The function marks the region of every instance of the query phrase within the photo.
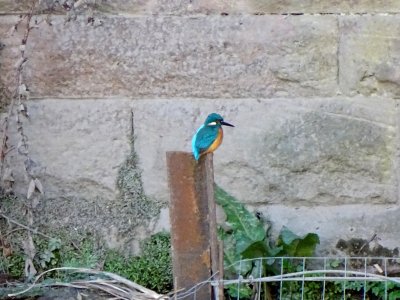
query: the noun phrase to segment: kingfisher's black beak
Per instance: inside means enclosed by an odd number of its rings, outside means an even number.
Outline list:
[[[235,127],[235,126],[229,123],[222,121],[219,123],[222,125],[233,127]]]

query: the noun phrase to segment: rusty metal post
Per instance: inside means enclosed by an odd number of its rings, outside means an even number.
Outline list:
[[[211,253],[218,248],[212,249],[213,242],[217,248],[216,237],[215,211],[210,214],[210,196],[214,202],[214,184],[212,154],[207,155],[196,162],[191,153],[183,152],[167,152],[167,166],[171,200],[170,206],[171,239],[173,254],[173,271],[176,282],[175,283],[178,288],[188,288],[192,287],[198,283],[210,278],[211,274],[215,271],[214,264],[218,269],[218,253]],[[196,299],[211,299],[212,293],[210,285],[204,285],[196,294]],[[215,255],[217,259],[211,263]],[[194,299],[193,296],[184,299]]]

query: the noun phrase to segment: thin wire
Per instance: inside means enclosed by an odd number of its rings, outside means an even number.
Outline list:
[[[322,300],[325,300],[325,291],[326,285],[326,281],[324,278],[323,283],[323,289],[322,296]],[[324,257],[324,270],[325,272],[326,270],[326,257]],[[324,272],[324,277],[326,277],[326,273]]]
[[[242,261],[240,261],[239,266],[239,271],[238,278],[239,278],[237,286],[237,300],[241,299],[240,298],[240,281],[242,269]]]
[[[343,281],[343,300],[346,300],[346,281]],[[344,270],[346,273],[347,269],[347,257],[345,257],[344,260]]]
[[[263,259],[261,258],[259,262],[259,270],[260,268],[259,274],[259,278],[263,277],[262,276],[263,264]],[[258,284],[258,291],[257,300],[260,300],[261,298],[261,280]],[[266,291],[263,292],[266,293]]]
[[[372,257],[368,258],[362,257],[351,257],[350,259],[358,259],[364,261],[364,272],[347,270],[347,258],[344,259],[344,270],[327,270],[327,257],[316,258],[302,257],[303,261],[303,271],[301,272],[288,273],[284,274],[284,259],[302,259],[298,257],[266,257],[268,258],[247,259],[231,264],[228,268],[239,264],[239,277],[235,280],[223,280],[219,282],[214,279],[215,274],[208,279],[197,284],[188,290],[178,293],[177,299],[182,299],[192,295],[196,295],[199,289],[208,284],[214,286],[219,283],[224,285],[233,284],[237,284],[239,289],[243,283],[244,284],[248,283],[253,284],[258,283],[260,287],[262,282],[280,282],[280,299],[282,299],[283,293],[283,282],[291,282],[302,281],[303,287],[302,294],[304,290],[305,281],[323,282],[322,296],[322,300],[325,300],[326,290],[326,282],[331,281],[343,281],[344,293],[344,297],[346,297],[345,289],[346,285],[346,281],[364,281],[364,300],[366,299],[367,286],[366,283],[371,282],[385,282],[385,295],[384,299],[388,300],[388,282],[400,284],[400,277],[388,277],[387,266],[389,258],[377,257]],[[262,259],[271,259],[276,261],[280,258],[281,268],[280,275],[265,277],[254,279],[251,275],[250,279],[244,278],[240,274],[242,270],[242,263],[248,261],[253,263],[256,261],[262,261]],[[385,271],[384,276],[367,272],[367,259],[383,260]],[[306,269],[305,262],[312,259],[323,262],[324,266],[324,270],[317,270],[307,271]],[[261,288],[259,288],[259,299],[261,296]],[[320,275],[315,277],[307,277],[311,275]],[[237,299],[240,300],[240,296],[238,292]],[[328,274],[334,275],[329,277]],[[260,272],[262,270],[260,265]]]
[[[311,271],[297,272],[280,275],[270,276],[257,279],[263,282],[276,282],[280,280],[287,281],[301,281],[304,279],[298,276],[309,275],[318,275],[322,273],[343,275],[345,276],[333,276],[327,277],[323,276],[313,277],[305,277],[304,280],[307,281],[322,281],[326,279],[328,281],[332,280],[337,281],[364,281],[364,272],[356,271],[330,270],[313,270]],[[384,277],[386,276],[371,273],[367,273],[368,281],[375,281],[382,282],[386,280],[399,284],[400,284],[400,277]],[[237,278],[232,280],[223,280],[224,285],[229,284],[233,284],[237,282]],[[249,283],[254,281],[254,279],[246,279],[240,278],[240,283]],[[360,276],[358,277],[351,277],[353,276]]]
[[[282,299],[283,289],[283,283],[281,280],[280,285],[280,298],[278,299]],[[281,257],[281,276],[283,276],[283,257]]]
[[[302,300],[304,300],[304,287],[305,283],[304,279],[305,275],[303,274],[302,288],[301,299]],[[303,258],[303,262],[302,269],[304,273],[305,270],[305,258]]]
[[[366,294],[367,286],[367,282],[365,278],[364,282],[363,295],[363,300],[366,300]],[[364,262],[364,269],[365,277],[366,279],[367,267],[367,260],[365,257]]]
[[[384,261],[384,267],[385,273],[385,277],[387,277],[387,258],[385,258]],[[385,281],[385,300],[387,300],[388,292],[387,287],[387,283],[389,282]]]
[[[192,287],[187,290],[183,291],[179,293],[179,296],[177,296],[177,299],[182,299],[189,296],[194,295],[197,291],[198,290],[204,286],[204,285],[209,284],[213,285],[214,283],[212,280],[215,275],[219,273],[220,272],[216,272],[216,273],[212,275],[206,280],[202,282],[198,283]]]

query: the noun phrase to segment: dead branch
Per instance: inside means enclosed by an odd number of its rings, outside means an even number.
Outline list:
[[[49,239],[53,238],[45,234],[40,232],[36,229],[31,228],[18,222],[13,219],[2,213],[0,213],[0,217],[2,217],[6,219],[7,221],[16,225],[33,233],[36,234],[40,235]]]

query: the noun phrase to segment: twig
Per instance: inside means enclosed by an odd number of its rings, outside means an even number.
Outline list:
[[[360,248],[357,253],[357,254],[361,253],[362,250],[374,240],[377,236],[377,235],[375,232],[372,237],[371,237],[369,241],[365,242]]]
[[[26,228],[16,228],[8,232],[4,235],[4,239],[5,238],[13,233],[17,231],[23,230]]]
[[[0,213],[0,216],[6,219],[7,219],[7,221],[27,230],[35,234],[36,234],[40,235],[49,239],[53,238],[45,234],[40,232],[36,229],[31,228],[16,221],[6,215],[2,213]]]
[[[120,290],[118,287],[110,288],[105,287],[100,285],[101,284],[94,284],[90,283],[86,286],[89,288],[96,289],[98,289],[109,294],[113,296],[122,298],[123,299],[130,299],[131,293],[124,291],[121,292],[123,293],[119,293],[119,289]]]
[[[174,287],[174,290],[168,293],[167,296],[177,295],[178,293],[185,290],[185,288],[175,289]],[[158,299],[163,299],[161,298],[165,296],[160,296],[162,297]],[[175,299],[177,296],[174,298]]]
[[[80,253],[82,254],[82,251],[78,245],[75,245],[77,244],[73,241],[71,241],[71,245]]]

